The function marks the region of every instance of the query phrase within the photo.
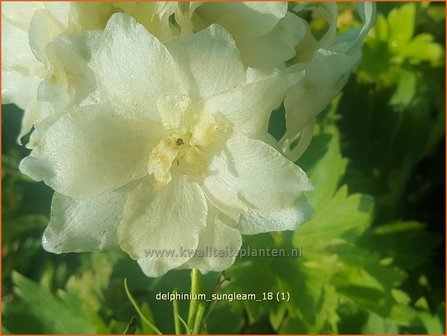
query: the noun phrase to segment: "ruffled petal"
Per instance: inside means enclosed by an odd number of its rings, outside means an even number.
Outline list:
[[[117,227],[122,218],[122,214],[126,199],[126,193],[111,192],[92,199],[78,201],[57,193],[53,196],[50,221],[45,231],[42,239],[42,243],[45,250],[55,253],[78,252],[88,252],[96,250],[101,250],[117,246]]]
[[[65,106],[71,103],[79,105],[85,99],[96,89],[96,80],[93,72],[89,66],[88,66],[92,56],[95,53],[102,34],[101,32],[87,32],[83,33],[62,34],[46,47],[46,55],[49,65],[48,71],[39,87],[38,96],[39,100],[55,103]]]
[[[151,149],[155,146],[161,137],[160,133],[162,129],[158,126],[151,123],[127,119],[115,114],[108,106],[100,105],[93,105],[84,107],[72,113],[65,113],[49,127],[29,156],[22,160],[20,167],[21,171],[37,181],[42,180],[58,192],[76,199],[90,198],[115,189],[131,181],[147,174],[147,163]]]
[[[37,1],[30,1],[10,2],[6,1],[1,3],[2,13],[2,24],[6,21],[25,32],[29,31],[29,26],[32,18],[36,11],[40,9],[44,8],[44,3]]]
[[[35,14],[32,19],[30,24],[29,35],[29,42],[32,50],[35,56],[39,61],[43,63],[47,63],[46,56],[46,48],[53,40],[56,37],[64,31],[64,27],[48,10],[44,9],[39,9]]]
[[[104,98],[108,100],[118,113],[138,119],[150,119],[159,121],[156,105],[157,99],[164,95],[187,94],[180,79],[178,68],[171,55],[164,45],[153,36],[141,25],[128,15],[116,12],[109,20],[104,32],[104,36],[95,65],[98,87]]]
[[[231,220],[219,213],[219,211],[210,205],[208,205],[208,212],[206,228],[204,232],[200,235],[200,241],[193,257],[179,268],[198,268],[202,273],[206,273],[210,271],[220,272],[228,268],[233,264],[242,243],[241,233],[236,229],[231,226]]]
[[[271,112],[280,105],[288,90],[299,81],[303,77],[303,73],[293,73],[286,75],[279,71],[275,71],[267,74],[258,70],[252,69],[247,70],[247,83],[225,92],[213,96],[203,101],[205,113],[220,114],[233,124],[233,129],[247,136],[258,137],[266,133]]]
[[[18,28],[6,20],[2,20],[2,103],[14,103],[24,110],[37,96],[36,90],[40,79],[36,73],[43,71],[43,65],[35,59],[33,54],[29,45],[28,37],[28,33]]]
[[[187,176],[180,176],[172,179],[168,185],[160,189],[150,180],[143,183],[130,194],[125,209],[123,220],[119,226],[118,233],[120,247],[133,258],[138,260],[139,265],[147,276],[156,277],[162,275],[171,269],[177,268],[192,257],[191,252],[198,247],[199,235],[205,230],[207,214],[207,203],[200,187],[197,183],[191,182]]]
[[[352,70],[360,60],[362,53],[361,49],[363,39],[371,27],[374,21],[375,11],[375,3],[364,3],[357,6],[364,25],[359,29],[353,29],[336,38],[334,34],[336,15],[331,5],[327,4],[327,10],[326,17],[332,28],[318,44],[319,48],[315,52],[306,66],[306,74],[304,79],[291,89],[284,102],[287,132],[283,140],[286,147],[296,139],[297,135],[305,129],[308,134],[317,114],[321,112],[341,90],[345,84]],[[289,152],[288,157],[295,162],[304,151],[308,136],[303,136],[301,142],[299,150],[283,148],[284,152]],[[303,65],[290,67],[289,71],[302,71]]]
[[[271,31],[279,21],[282,18],[286,15],[287,9],[287,2],[266,2],[221,2],[205,3],[196,9],[196,13],[200,19],[206,22],[219,24],[229,31],[233,36],[237,35],[241,37],[254,37],[264,35]]]
[[[190,89],[190,93],[194,100],[202,99],[218,93],[226,91],[237,86],[245,81],[245,70],[240,57],[240,54],[231,35],[218,25],[212,25],[206,29],[195,34],[185,37],[177,38],[169,42],[167,46],[182,70]]]
[[[251,67],[266,68],[270,68],[275,67],[293,58],[296,53],[295,48],[299,42],[303,39],[307,31],[306,27],[303,20],[297,16],[291,13],[287,13],[278,23],[273,30],[266,35],[252,38],[238,39],[236,35],[236,42],[240,51],[245,64]]]
[[[302,196],[291,206],[275,211],[270,211],[254,209],[248,209],[248,211],[242,215],[238,223],[242,229],[242,234],[256,234],[266,232],[272,232],[290,230],[295,230],[300,225],[311,219],[313,215],[313,209],[303,196]]]
[[[281,155],[278,151],[261,141],[250,139],[241,135],[234,134],[227,142],[227,148],[214,158],[209,167],[208,176],[204,181],[203,186],[207,196],[217,208],[223,211],[229,216],[236,219],[249,208],[267,211],[276,211],[291,206],[303,191],[311,191],[313,188],[305,173],[296,165]]]

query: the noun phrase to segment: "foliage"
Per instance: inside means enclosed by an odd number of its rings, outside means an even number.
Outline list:
[[[290,293],[290,301],[216,301],[205,326],[208,333],[361,333],[376,334],[399,333],[445,333],[444,242],[445,82],[444,50],[445,30],[444,3],[418,3],[396,4],[379,3],[375,27],[366,40],[363,59],[340,96],[321,114],[311,145],[298,163],[308,174],[317,191],[307,195],[315,210],[314,218],[294,232],[264,234],[244,237],[244,248],[268,247],[301,250],[300,257],[242,257],[224,274],[228,279],[220,288],[221,293],[256,293],[258,300],[266,293]],[[128,332],[153,333],[152,322],[164,333],[174,333],[172,303],[155,299],[157,292],[189,292],[189,275],[187,271],[172,271],[159,279],[146,278],[134,262],[119,251],[85,254],[52,255],[41,250],[40,238],[48,219],[51,194],[46,185],[33,183],[18,172],[18,163],[27,151],[15,144],[20,121],[20,111],[12,106],[3,106],[3,169],[2,174],[3,200],[3,274],[3,333],[121,333]],[[203,277],[203,289],[210,294],[219,276],[211,273]],[[270,128],[272,133],[280,132],[282,110],[273,113]],[[138,302],[140,312],[136,312],[123,287],[124,278],[128,279],[129,290]],[[186,316],[187,302],[179,301],[179,315]],[[355,20],[349,5],[340,17]]]

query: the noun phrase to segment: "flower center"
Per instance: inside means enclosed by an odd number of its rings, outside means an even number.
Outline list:
[[[156,181],[162,185],[167,185],[175,174],[187,175],[199,182],[203,180],[205,174],[209,163],[219,145],[226,141],[226,137],[228,126],[225,122],[218,122],[212,117],[202,118],[186,129],[184,128],[174,130],[168,129],[169,135],[161,140],[153,149],[149,157],[148,168],[148,172],[154,174]]]

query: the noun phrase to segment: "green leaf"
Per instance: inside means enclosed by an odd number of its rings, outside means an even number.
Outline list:
[[[241,304],[233,302],[232,305],[225,301],[218,301],[215,305],[213,311],[207,320],[207,332],[211,334],[235,334],[239,333],[244,325],[244,306]]]
[[[380,13],[379,13],[376,18],[376,22],[374,28],[373,27],[374,34],[376,39],[380,41],[386,41],[388,40],[389,32],[388,23],[385,17]]]
[[[302,246],[307,253],[309,250],[313,251],[339,244],[347,241],[351,241],[355,239],[368,228],[371,221],[371,215],[373,200],[370,196],[358,194],[348,196],[347,187],[343,186],[324,206],[315,209],[315,215],[313,219],[299,228],[294,235],[294,246]]]
[[[390,105],[401,105],[405,106],[409,105],[415,95],[417,82],[416,77],[416,73],[407,71],[402,71],[398,81],[397,88],[394,93],[390,100]]]
[[[434,235],[427,231],[424,224],[413,221],[408,221],[404,222],[398,221],[384,224],[372,230],[360,240],[360,244],[367,247],[368,249],[377,251],[376,253],[383,258],[389,258],[393,263],[405,269],[410,269],[415,267],[428,260],[432,255],[435,247],[442,243],[442,238]],[[414,248],[419,245],[422,240],[424,243],[424,249]]]
[[[412,38],[414,33],[415,13],[416,11],[414,3],[410,3],[404,5],[399,8],[394,8],[389,14],[387,19],[390,31],[389,40],[388,38],[389,49],[393,51],[394,53],[398,53]]]
[[[438,66],[443,63],[444,55],[444,48],[439,44],[433,42],[434,38],[432,35],[424,33],[425,34],[420,34],[411,40],[408,44],[404,46],[400,53],[400,57],[408,58],[412,64],[418,64],[423,61],[429,62],[434,66]]]
[[[417,316],[420,319],[428,334],[437,334],[441,335],[445,333],[445,327],[439,317],[428,312],[419,312]]]
[[[62,290],[58,295],[54,295],[50,290],[28,279],[17,272],[13,272],[12,277],[15,285],[14,292],[20,299],[20,304],[16,304],[14,308],[5,304],[4,315],[4,322],[7,327],[15,333],[19,333],[72,334],[80,334],[84,333],[91,334],[97,332],[97,328],[86,312],[82,307],[82,301],[78,298],[72,296],[69,300],[64,296]],[[14,323],[20,319],[22,323]],[[72,303],[76,300],[76,304]],[[29,325],[27,321],[31,322]]]
[[[298,163],[307,173],[312,183],[316,189],[314,192],[307,193],[306,196],[311,204],[316,208],[329,200],[337,189],[339,183],[345,172],[347,164],[347,160],[342,158],[340,148],[340,136],[338,130],[333,126],[327,126],[318,134],[314,137],[311,144]]]
[[[367,334],[399,334],[399,326],[395,323],[387,320],[374,313],[370,313],[368,320],[366,324],[362,329],[362,333]]]

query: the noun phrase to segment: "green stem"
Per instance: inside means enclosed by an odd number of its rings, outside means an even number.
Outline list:
[[[135,309],[142,320],[144,322],[151,328],[159,335],[162,335],[161,331],[152,323],[148,320],[141,310],[138,304],[133,296],[130,292],[127,283],[127,277],[126,279],[125,277],[124,282],[125,291],[131,303]]]
[[[199,302],[197,299],[199,292],[200,294],[201,284],[200,272],[197,268],[193,268],[191,272],[191,294],[192,298],[191,298],[188,316],[188,326],[190,330],[192,330],[194,326],[194,324],[199,306]]]
[[[201,330],[202,324],[205,314],[206,309],[205,304],[201,303],[200,303],[198,307],[198,308],[196,316],[194,323],[193,334],[199,334]]]
[[[180,326],[179,313],[178,302],[175,298],[173,301],[173,312],[174,316],[175,332],[176,335],[180,335],[181,333]],[[174,294],[176,294],[178,290],[174,290]]]

